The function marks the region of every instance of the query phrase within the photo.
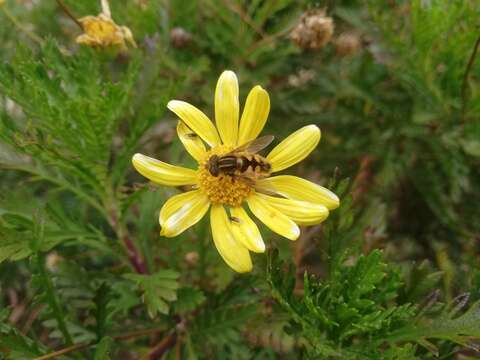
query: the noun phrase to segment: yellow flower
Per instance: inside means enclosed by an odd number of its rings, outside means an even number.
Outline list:
[[[77,43],[94,47],[102,47],[119,46],[123,51],[127,49],[127,42],[135,47],[137,46],[130,29],[125,26],[119,26],[112,20],[108,3],[106,0],[102,0],[102,12],[97,16],[88,16],[78,19],[78,21],[82,26],[84,33],[75,38]]]
[[[262,222],[274,232],[291,240],[296,240],[300,234],[299,225],[311,225],[320,223],[328,217],[329,211],[339,206],[339,198],[327,189],[305,179],[288,175],[281,175],[246,181],[239,177],[222,174],[213,177],[206,165],[212,154],[222,156],[241,145],[257,138],[266,123],[270,107],[268,92],[256,85],[248,95],[243,113],[239,119],[238,81],[235,73],[226,70],[220,75],[215,92],[215,111],[216,127],[203,112],[186,102],[175,100],[170,101],[167,107],[181,119],[177,126],[177,133],[185,148],[199,164],[196,170],[175,166],[138,153],[133,156],[132,162],[138,172],[155,183],[170,186],[192,185],[192,190],[172,197],[165,203],[160,212],[161,236],[175,237],[198,222],[210,210],[210,222],[215,246],[226,263],[237,272],[247,272],[253,269],[249,251],[260,253],[265,252],[265,246],[258,227],[245,210],[245,205]],[[314,125],[308,125],[298,130],[279,143],[266,157],[273,173],[283,170],[303,160],[317,145],[320,139],[320,129]]]

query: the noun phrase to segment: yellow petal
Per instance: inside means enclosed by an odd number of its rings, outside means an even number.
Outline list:
[[[217,128],[221,138],[224,144],[237,145],[238,129],[239,107],[239,90],[237,77],[233,71],[224,71],[220,76],[217,83],[215,94],[215,116]]]
[[[330,210],[337,208],[339,206],[340,202],[337,196],[329,190],[319,185],[299,177],[284,175],[265,178],[267,179],[258,180],[258,184],[260,188],[268,188],[275,189],[275,192],[290,199],[298,200],[323,205]]]
[[[250,92],[247,98],[244,110],[243,111],[240,124],[238,144],[241,145],[256,138],[260,133],[262,131],[268,117],[270,108],[270,101],[268,93],[260,86],[255,86]]]
[[[296,223],[278,210],[270,205],[268,202],[256,194],[255,194],[247,198],[248,205],[253,214],[269,228],[280,235],[292,240],[296,240],[300,234],[300,230]]]
[[[287,168],[299,162],[308,156],[313,149],[317,146],[321,136],[320,129],[314,125],[308,125],[298,130],[290,135],[279,144],[268,154],[267,159],[271,161],[272,165],[272,171],[277,172]]]
[[[138,172],[153,182],[163,185],[176,186],[189,185],[197,183],[197,174],[194,170],[182,167],[171,165],[153,158],[138,153],[133,156],[132,161],[133,165]]]
[[[234,236],[231,229],[230,221],[222,205],[212,205],[210,216],[212,234],[215,245],[221,256],[228,265],[234,270],[240,273],[252,271],[252,264],[249,252],[246,247],[237,241]]]
[[[256,224],[250,217],[242,207],[237,207],[235,208],[231,208],[230,212],[231,216],[230,220],[232,232],[234,236],[237,241],[245,246],[248,250],[259,253],[263,253],[265,250],[265,245],[263,241],[262,237]]]
[[[186,125],[198,135],[208,144],[213,147],[220,144],[220,140],[217,131],[215,127],[208,117],[204,113],[194,106],[183,101],[173,100],[166,104],[168,108],[184,121]]]
[[[329,210],[324,205],[316,204],[308,202],[269,196],[262,194],[257,194],[263,199],[269,203],[273,207],[287,216],[296,223],[300,225],[312,225],[319,224],[327,218],[329,214]]]
[[[160,235],[167,237],[173,237],[178,235],[188,228],[197,223],[204,216],[208,209],[210,204],[207,197],[203,193],[198,190],[194,190],[171,197],[163,206],[160,212],[159,220],[161,227]]]
[[[186,149],[193,158],[199,161],[205,157],[206,150],[203,142],[192,130],[187,127],[183,121],[178,121],[177,128],[177,133],[181,141]]]

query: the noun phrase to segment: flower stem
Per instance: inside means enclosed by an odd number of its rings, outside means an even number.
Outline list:
[[[101,0],[102,13],[109,18],[111,18],[111,14],[110,7],[108,1],[109,0]]]
[[[34,33],[24,27],[10,12],[7,8],[6,6],[2,6],[0,5],[5,16],[22,32],[33,41],[41,45],[43,44],[43,39]]]
[[[71,352],[87,348],[91,346],[95,345],[95,343],[79,343],[81,344],[76,344],[47,354],[36,358],[33,360],[47,360],[55,358]],[[160,332],[165,329],[154,328],[149,329],[145,329],[139,330],[124,334],[113,336],[111,337],[115,340],[127,340],[133,338],[140,337]]]
[[[463,116],[465,114],[468,101],[468,95],[467,91],[469,75],[473,65],[474,64],[477,53],[480,46],[480,37],[478,37],[474,45],[471,55],[467,64],[466,69],[464,73],[463,78],[461,90],[462,108],[462,112]]]
[[[115,191],[109,180],[106,182],[107,192],[107,197],[104,201],[105,207],[109,216],[109,221],[110,225],[123,245],[130,263],[137,273],[143,274],[147,273],[147,267],[142,255],[131,238],[128,230],[121,217],[121,213]]]
[[[82,25],[79,21],[73,14],[70,10],[64,3],[62,0],[56,0],[57,2],[57,3],[66,15],[73,21],[83,30],[83,26]]]
[[[110,220],[110,224],[116,233],[119,240],[121,240],[126,250],[126,254],[132,266],[137,273],[143,274],[147,273],[147,268],[143,258],[131,238],[125,225],[119,219],[118,213],[116,210],[111,216]]]
[[[159,359],[170,349],[176,344],[177,340],[177,334],[174,330],[174,332],[171,332],[168,336],[164,338],[156,345],[146,354],[142,357],[141,356],[140,360],[146,360]]]

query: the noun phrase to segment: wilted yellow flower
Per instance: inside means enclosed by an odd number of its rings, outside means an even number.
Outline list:
[[[137,46],[130,29],[125,26],[119,26],[112,20],[107,0],[102,0],[102,12],[97,16],[88,16],[78,19],[85,33],[80,35],[76,39],[76,43],[94,47],[104,47],[117,46],[123,49],[127,48],[126,42],[135,47]]]
[[[260,134],[267,120],[270,104],[268,93],[259,86],[255,86],[248,95],[243,113],[239,119],[239,89],[236,74],[226,70],[219,78],[215,93],[215,111],[216,127],[203,112],[186,102],[175,100],[170,101],[167,107],[182,119],[177,126],[177,133],[186,149],[199,165],[197,170],[172,165],[141,154],[134,154],[132,161],[137,171],[157,184],[172,186],[192,186],[192,190],[172,197],[165,203],[160,212],[161,236],[175,237],[198,222],[210,210],[210,221],[214,244],[225,262],[237,272],[247,272],[253,269],[249,251],[260,253],[266,250],[259,229],[243,207],[247,205],[251,212],[271,230],[291,240],[296,240],[300,234],[299,225],[311,225],[320,223],[328,217],[329,211],[339,206],[339,199],[334,193],[314,183],[298,177],[288,175],[268,176],[283,170],[303,160],[317,145],[320,139],[320,129],[314,125],[308,125],[296,131],[281,142],[264,158],[244,149],[237,157],[242,159],[232,162],[232,151],[242,145],[250,143]],[[267,166],[262,170],[255,158]],[[224,159],[217,164],[215,156]],[[225,170],[234,166],[234,173]],[[212,163],[219,165],[218,170]],[[243,177],[249,172],[249,177]]]

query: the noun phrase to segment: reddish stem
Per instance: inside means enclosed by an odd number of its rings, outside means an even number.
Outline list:
[[[124,235],[122,240],[124,243],[126,247],[127,251],[127,255],[132,265],[138,273],[145,274],[147,271],[146,265],[142,257],[136,248],[134,244],[128,236],[129,235]]]
[[[140,360],[154,360],[159,359],[170,349],[176,344],[177,340],[177,334],[176,332],[172,332],[172,333],[163,339],[154,347],[146,354],[142,357],[141,356]]]
[[[110,221],[112,227],[115,231],[118,237],[123,243],[126,249],[127,256],[131,264],[137,273],[143,274],[147,273],[147,268],[144,260],[142,256],[131,239],[126,228],[119,222],[117,217],[115,213],[112,213]]]

